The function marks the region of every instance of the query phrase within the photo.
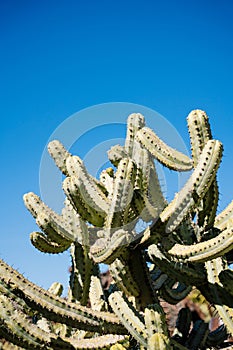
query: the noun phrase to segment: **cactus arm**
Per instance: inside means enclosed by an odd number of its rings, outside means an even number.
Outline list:
[[[192,160],[187,156],[169,146],[162,141],[152,130],[147,127],[144,127],[138,131],[136,135],[136,140],[140,142],[157,160],[170,169],[178,171],[188,171],[192,169],[193,165]]]
[[[70,280],[70,289],[72,296],[72,301],[79,301],[81,305],[87,305],[89,296],[89,292],[91,280],[91,276],[94,274],[94,270],[99,270],[95,266],[93,262],[89,257],[89,246],[83,246],[78,243],[71,243],[71,250],[72,264]]]
[[[230,307],[224,303],[220,294],[218,290],[218,286],[222,287],[221,283],[218,276],[223,270],[223,266],[222,258],[216,258],[216,259],[208,261],[205,264],[206,269],[207,273],[208,282],[210,283],[211,289],[211,294],[212,294],[215,306],[229,333],[233,336],[233,312],[232,307],[233,305]]]
[[[131,273],[130,269],[128,265],[120,256],[119,258],[117,258],[111,263],[110,268],[111,275],[114,281],[119,289],[124,292],[125,295],[129,297],[131,296],[138,297],[140,293],[140,289]]]
[[[121,322],[129,332],[139,343],[145,347],[147,346],[147,345],[146,338],[147,340],[146,328],[141,316],[133,306],[131,303],[130,303],[124,298],[123,297],[121,292],[113,292],[109,297],[109,301],[110,305],[114,312],[119,318]]]
[[[83,163],[78,156],[71,156],[67,159],[66,164],[69,175],[72,179],[74,184],[79,188],[79,191],[83,201],[88,202],[88,206],[89,206],[99,213],[101,216],[105,216],[105,214],[108,210],[109,204],[107,198],[97,184],[95,179],[90,175],[88,173]]]
[[[187,118],[188,126],[190,137],[192,153],[194,168],[197,164],[200,157],[202,151],[206,143],[211,139],[212,139],[212,135],[209,122],[208,117],[204,111],[196,110],[191,112]],[[219,198],[216,176],[209,190],[203,198],[203,204],[201,210],[197,210],[198,214],[197,221],[198,225],[204,227],[206,229],[212,226],[214,222],[215,217],[218,203],[218,196]]]
[[[221,160],[222,152],[222,145],[219,141],[213,140],[209,140],[205,146],[199,160],[198,164],[195,169],[190,178],[181,190],[163,211],[160,216],[161,222],[167,222],[166,227],[166,232],[170,233],[177,227],[188,213],[188,212],[192,211],[195,206],[203,197],[208,190],[214,177],[216,173]]]
[[[72,349],[78,350],[82,350],[87,349],[92,350],[106,349],[104,350],[112,349],[113,345],[117,346],[118,345],[123,347],[120,349],[127,349],[129,346],[128,336],[119,335],[107,334],[109,335],[105,335],[97,336],[92,338],[82,339],[68,338],[64,338],[72,347]]]
[[[122,229],[118,229],[120,230],[115,231],[110,238],[105,238],[105,237],[97,239],[95,243],[90,247],[90,256],[94,261],[96,263],[102,263],[111,264],[118,256],[123,254],[125,250],[125,246],[129,241],[131,237],[130,236],[128,232],[129,231],[125,231]]]
[[[189,285],[191,280],[193,285],[194,284],[198,285],[204,283],[206,280],[206,276],[201,267],[191,265],[187,265],[182,263],[170,261],[169,257],[165,256],[157,244],[153,244],[149,246],[148,251],[149,256],[152,262],[162,270],[165,273],[173,278],[175,278],[179,281]]]
[[[224,230],[224,231],[215,237],[206,241],[191,245],[175,244],[168,252],[172,259],[178,260],[184,262],[184,263],[189,262],[204,262],[218,257],[223,255],[233,249],[233,228],[229,228]]]
[[[108,169],[102,171],[100,175],[100,181],[105,187],[107,191],[108,195],[108,196],[109,201],[112,196],[114,183],[113,173],[113,169],[112,168],[108,168]]]
[[[91,278],[90,288],[89,292],[89,296],[91,307],[93,310],[100,311],[106,311],[107,309],[107,304],[105,300],[104,292],[99,277],[95,276],[92,275]]]
[[[60,141],[56,140],[52,140],[48,145],[48,151],[52,158],[54,159],[55,163],[64,175],[68,176],[68,173],[66,165],[66,159],[71,155],[65,148]]]
[[[130,114],[127,121],[127,131],[125,143],[125,150],[127,154],[127,155],[131,157],[133,153],[135,144],[135,139],[138,131],[145,126],[145,121],[143,115],[142,115],[139,113],[132,113],[134,114]]]
[[[121,159],[122,159],[127,157],[127,153],[124,148],[123,146],[119,145],[114,145],[116,146],[111,147],[109,151],[108,152],[108,157],[112,164],[117,167]]]
[[[63,252],[69,248],[70,244],[70,243],[63,245],[59,244],[48,239],[43,233],[39,232],[33,232],[30,234],[30,238],[31,242],[35,248],[44,253],[54,254],[58,254]]]
[[[19,310],[17,310],[8,298],[4,296],[0,296],[0,319],[1,331],[9,340],[17,345],[22,345],[28,349],[38,349],[44,348],[51,349],[50,347],[46,347],[46,343],[50,343],[51,337],[48,333],[44,332],[38,327],[32,324],[27,320],[25,315]]]
[[[100,212],[95,211],[93,207],[89,206],[89,203],[84,200],[80,193],[80,189],[79,188],[73,181],[71,177],[67,177],[63,182],[63,189],[67,197],[75,210],[76,210],[83,220],[88,222],[94,225],[95,226],[100,227],[104,224],[104,219]]]
[[[165,319],[165,315],[163,310],[161,306],[157,304],[155,304],[145,309],[145,323],[148,336],[148,341],[147,339],[148,345],[147,349],[152,350],[160,349],[163,350],[168,350],[172,349],[169,339],[168,334],[168,332]]]
[[[214,225],[221,230],[223,230],[229,226],[229,223],[232,223],[233,213],[233,201],[231,201],[231,203],[216,217]]]
[[[133,187],[135,179],[136,173],[136,169],[132,160],[128,158],[123,158],[119,163],[117,171],[115,176],[114,187],[114,192],[111,201],[107,216],[105,222],[105,226],[107,229],[112,228],[118,228],[122,226],[127,218],[128,213],[130,208],[130,204],[132,200],[133,194]]]
[[[92,331],[100,331],[104,333],[117,333],[124,334],[124,330],[115,316],[109,313],[103,313],[94,311],[89,308],[73,303],[66,302],[65,300],[46,291],[30,282],[15,270],[2,261],[0,262],[0,278],[8,287],[12,293],[22,298],[29,306],[43,314],[47,318],[60,323],[64,323],[72,327],[78,327],[81,329]]]
[[[225,290],[227,290],[229,294],[231,294],[233,297],[233,271],[230,269],[224,269],[219,273],[218,277]]]

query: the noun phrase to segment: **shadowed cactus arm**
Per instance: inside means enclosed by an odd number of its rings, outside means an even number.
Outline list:
[[[143,127],[142,129],[138,131],[136,135],[136,139],[160,162],[167,167],[173,170],[180,171],[188,171],[192,169],[193,165],[192,160],[187,156],[165,144],[151,129],[147,127]]]

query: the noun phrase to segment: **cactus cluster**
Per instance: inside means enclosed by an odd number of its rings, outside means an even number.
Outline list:
[[[30,238],[34,246],[43,253],[58,254],[70,249],[72,259],[68,294],[66,298],[61,297],[62,286],[56,283],[47,291],[33,284],[4,262],[0,263],[0,349],[109,349],[113,350],[134,349],[210,349],[224,347],[228,336],[233,334],[233,273],[228,267],[233,247],[233,202],[220,214],[216,214],[219,196],[216,174],[220,164],[223,150],[221,142],[212,138],[208,117],[204,111],[194,110],[187,117],[191,146],[191,158],[167,145],[150,129],[146,127],[144,118],[140,113],[131,114],[128,118],[125,146],[116,145],[109,150],[108,156],[113,166],[102,171],[98,180],[90,175],[79,157],[69,153],[58,140],[49,143],[48,150],[56,164],[65,176],[63,187],[66,197],[61,214],[54,213],[35,193],[29,193],[24,196],[25,205],[35,219],[41,231],[31,233]],[[175,332],[171,334],[168,330],[165,312],[161,305],[162,300],[175,305],[186,297],[195,288],[214,307],[222,321],[222,325],[214,331],[209,330],[208,323],[200,319],[192,320],[192,313],[187,307],[181,309],[178,315]],[[180,172],[192,170],[190,178],[170,203],[163,194],[155,165],[155,160],[171,170]],[[99,263],[107,263],[113,280],[109,289],[104,291],[101,284],[99,272]],[[140,220],[147,223],[143,232],[137,232],[137,224]]]

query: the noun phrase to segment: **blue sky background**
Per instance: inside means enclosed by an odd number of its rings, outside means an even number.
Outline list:
[[[43,1],[0,1],[0,106],[1,126],[0,130],[1,174],[1,234],[0,256],[33,281],[46,288],[55,280],[67,283],[68,276],[69,254],[48,257],[34,249],[29,242],[29,233],[36,229],[34,221],[25,208],[22,199],[23,194],[29,191],[39,194],[39,170],[42,153],[51,134],[61,122],[77,111],[96,104],[112,102],[129,102],[146,106],[157,111],[172,123],[188,144],[188,137],[185,118],[190,111],[197,108],[204,109],[210,117],[214,137],[220,139],[224,145],[224,156],[219,173],[220,199],[219,210],[223,209],[233,197],[232,178],[233,150],[233,21],[233,4],[231,0],[219,1],[175,1],[129,0]]]

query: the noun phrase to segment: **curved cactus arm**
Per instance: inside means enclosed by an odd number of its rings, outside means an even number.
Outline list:
[[[201,265],[199,267],[197,263],[196,266],[183,264],[184,263],[175,262],[171,261],[161,250],[158,245],[154,244],[149,246],[148,251],[149,256],[152,262],[162,270],[165,273],[172,278],[176,278],[179,281],[189,285],[191,280],[193,285],[194,284],[198,285],[204,283],[206,280],[206,275]]]
[[[57,322],[66,324],[72,327],[78,327],[85,330],[101,332],[102,334],[111,333],[125,334],[124,329],[120,324],[118,318],[111,314],[112,313],[94,311],[89,308],[79,305],[76,303],[70,303],[59,297],[54,295],[30,282],[15,270],[2,261],[0,263],[0,278],[5,284],[10,291],[12,293],[21,298],[32,308],[38,311],[48,319]]]
[[[138,131],[136,135],[136,140],[140,142],[157,160],[170,169],[178,171],[188,171],[192,169],[193,165],[192,160],[187,156],[164,143],[149,127],[144,127]]]
[[[216,227],[222,230],[226,229],[229,225],[232,225],[233,219],[233,201],[231,201],[231,203],[219,214],[218,215],[215,220],[214,225]]]
[[[117,291],[109,295],[109,300],[110,306],[121,321],[121,322],[132,336],[139,342],[142,346],[147,347],[147,334],[146,329],[143,318],[133,306],[133,305],[126,300],[127,299],[123,297],[122,293]]]
[[[232,304],[231,307],[225,305],[224,301],[220,294],[218,290],[218,286],[222,286],[218,276],[223,270],[223,263],[222,258],[216,258],[216,259],[208,261],[205,264],[206,269],[207,273],[208,282],[210,283],[211,293],[212,294],[214,303],[219,315],[220,316],[228,331],[232,336],[233,334],[233,313]]]
[[[109,229],[112,228],[118,228],[122,227],[127,220],[128,214],[130,209],[130,205],[132,200],[134,188],[134,184],[136,173],[136,169],[134,164],[132,160],[128,158],[123,158],[119,163],[117,171],[115,175],[113,194],[106,218],[105,223],[105,228]]]
[[[204,196],[208,190],[216,173],[220,163],[222,154],[222,145],[219,141],[215,140],[209,140],[206,144],[200,157],[198,164],[195,169],[190,178],[181,190],[163,211],[160,215],[161,222],[167,222],[166,227],[166,232],[169,233],[175,230],[176,228],[187,215],[190,211],[191,212]]]
[[[104,217],[102,216],[100,212],[95,211],[93,207],[90,206],[88,202],[84,200],[84,199],[81,195],[79,187],[74,183],[71,177],[67,177],[63,182],[63,189],[70,202],[75,210],[76,210],[83,220],[88,222],[95,226],[99,227],[103,226],[104,221]]]
[[[123,254],[124,256],[125,250],[125,246],[129,243],[131,238],[132,238],[128,231],[122,230],[124,229],[120,229],[116,231],[115,231],[109,239],[105,237],[97,239],[95,243],[90,247],[90,256],[94,261],[96,263],[102,263],[111,264],[118,256]],[[107,234],[105,229],[104,231],[104,235],[108,237],[108,232]]]
[[[25,350],[25,348],[23,348],[20,346],[14,344],[8,341],[7,342],[4,338],[3,343],[0,341],[0,349],[3,350]]]
[[[92,208],[96,211],[100,213],[101,216],[105,216],[105,214],[108,210],[109,206],[109,202],[106,196],[97,184],[96,181],[88,172],[80,158],[76,156],[71,156],[66,160],[66,164],[68,172],[71,177],[74,184],[78,189],[83,201],[87,202],[87,205]]]
[[[218,257],[223,255],[233,249],[233,227],[225,230],[215,237],[206,241],[191,245],[175,244],[168,252],[171,258],[184,263],[191,262],[193,263],[198,262],[204,262]]]
[[[174,286],[177,282],[174,279],[170,278],[171,279],[167,279],[162,286],[159,291],[160,296],[166,301],[170,304],[177,304],[177,303],[185,298],[191,292],[192,288],[191,286],[186,286],[185,284],[178,282],[178,287],[177,285],[176,289]]]
[[[52,140],[48,145],[48,151],[52,158],[54,159],[55,163],[60,170],[61,170],[63,174],[68,176],[68,173],[66,165],[66,159],[71,155],[65,148],[60,141],[56,140]]]
[[[67,250],[69,248],[70,244],[71,243],[69,243],[62,245],[52,241],[47,238],[43,233],[39,232],[32,232],[30,235],[30,239],[33,246],[40,251],[44,253],[54,254],[58,254],[63,252]]]
[[[125,150],[128,156],[131,157],[132,157],[134,151],[135,141],[136,135],[139,130],[145,126],[145,120],[143,115],[139,113],[133,113],[128,116],[127,125],[127,131],[125,143]]]
[[[109,151],[106,153],[108,153],[108,157],[112,164],[117,167],[121,159],[126,158],[128,156],[126,151],[124,147],[120,145],[116,145],[112,147],[111,147]]]

